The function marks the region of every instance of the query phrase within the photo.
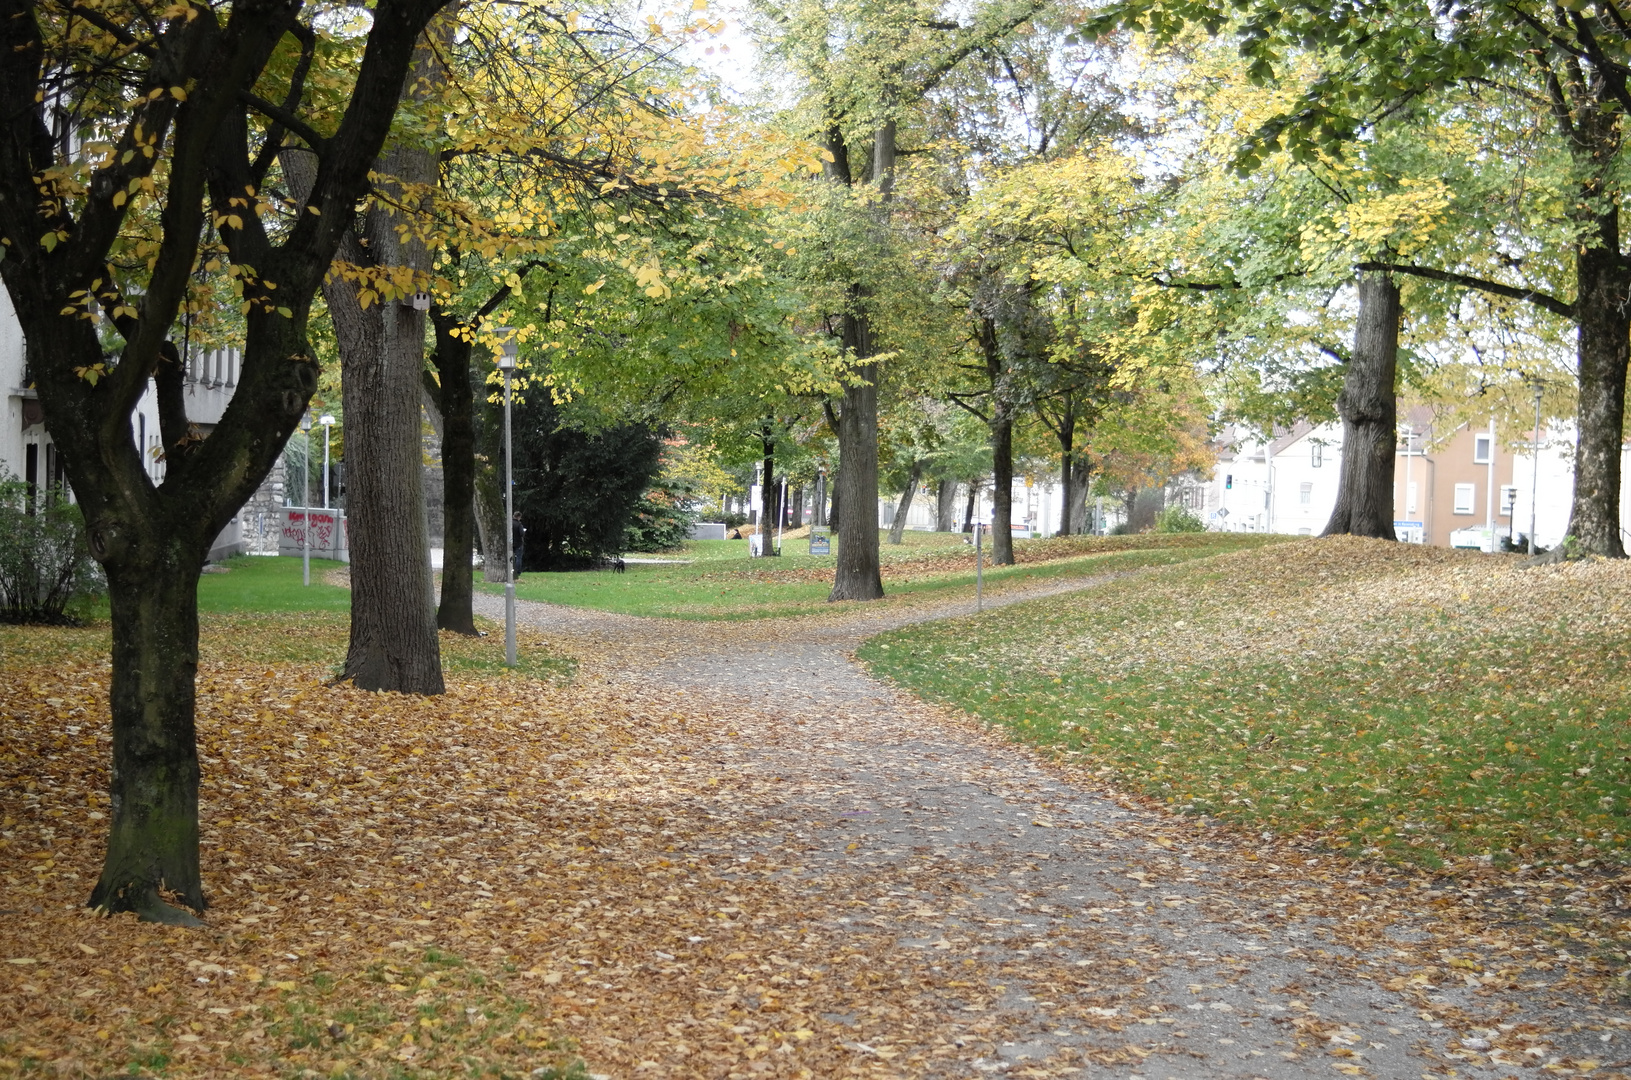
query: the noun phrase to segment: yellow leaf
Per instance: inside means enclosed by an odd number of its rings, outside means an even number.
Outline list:
[[[113,207],[117,208],[123,206],[127,200],[127,195],[125,191],[118,191],[113,195],[112,202]]]
[[[182,87],[177,86],[170,88],[169,92],[174,99],[178,101],[183,101],[187,100],[187,91]]]

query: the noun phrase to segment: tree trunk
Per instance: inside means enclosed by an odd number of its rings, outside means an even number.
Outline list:
[[[761,434],[762,459],[761,464],[762,474],[760,508],[761,533],[765,538],[761,544],[761,552],[766,555],[776,554],[770,545],[780,520],[779,488],[775,480],[775,441],[769,428],[765,428]]]
[[[440,603],[437,610],[437,627],[468,635],[477,634],[473,619],[473,549],[475,525],[475,444],[474,399],[470,368],[471,343],[465,335],[453,333],[461,326],[454,318],[439,313],[434,317],[436,340],[433,358],[440,379],[438,408],[442,416],[441,449],[444,492],[443,564]]]
[[[994,401],[991,428],[994,473],[992,498],[991,549],[993,565],[1014,565],[1012,531],[1012,492],[1013,470],[1012,443],[1012,414],[1004,402]]]
[[[348,492],[351,556],[351,637],[342,677],[363,689],[439,695],[444,690],[425,519],[421,439],[420,378],[424,363],[425,314],[401,302],[388,301],[361,308],[356,284],[334,277],[324,287],[340,350],[347,429]],[[420,242],[400,240],[396,215],[377,205],[342,246],[343,256],[357,265],[405,266],[428,270],[429,256]],[[405,182],[429,184],[436,180],[436,157],[429,151],[397,147],[380,156],[379,173]]]
[[[114,720],[110,788],[112,822],[103,869],[89,904],[110,911],[133,911],[145,920],[178,925],[201,925],[194,916],[161,900],[159,889],[169,889],[193,911],[204,911],[199,854],[198,798],[200,775],[195,729],[195,681],[198,659],[197,582],[205,554],[184,541],[166,540],[151,563],[109,563],[108,582],[113,625],[111,699]]]
[[[1337,499],[1331,518],[1321,535],[1349,535],[1396,540],[1393,524],[1397,415],[1395,381],[1401,306],[1398,285],[1386,274],[1369,272],[1358,279],[1359,307],[1353,348],[1338,401],[1344,434]]]
[[[1091,481],[1092,467],[1085,455],[1075,453],[1072,457],[1072,465],[1068,484],[1065,490],[1065,507],[1071,535],[1083,535],[1089,531],[1089,520],[1087,501]]]
[[[991,536],[992,565],[1013,565],[1012,528],[1012,482],[1013,476],[1012,443],[1013,410],[1006,399],[1005,386],[1007,379],[996,320],[989,316],[981,316],[979,336],[990,388],[990,413],[987,421],[993,458],[993,478]]]
[[[804,502],[805,494],[802,486],[789,488],[787,512],[788,516],[788,525],[790,529],[797,529],[802,527],[804,522]]]
[[[956,493],[957,485],[954,480],[942,478],[937,484],[936,531],[949,533],[956,530]]]
[[[841,465],[835,501],[844,507],[838,528],[839,547],[834,585],[828,601],[878,599],[884,595],[881,579],[877,515],[878,493],[878,439],[877,384],[880,369],[876,363],[863,363],[854,371],[859,384],[846,387],[840,421],[840,443]],[[845,314],[845,343],[856,357],[872,356],[871,329],[864,315]]]
[[[889,543],[893,545],[902,544],[907,519],[923,469],[924,464],[921,460],[913,461],[908,479],[901,493],[889,534]]]
[[[969,483],[968,493],[962,529],[964,533],[972,532],[980,484],[977,479]]]
[[[1599,227],[1605,246],[1582,248],[1576,255],[1577,275],[1578,435],[1575,459],[1575,485],[1568,532],[1584,552],[1613,557],[1625,557],[1619,522],[1621,448],[1624,435],[1625,391],[1631,335],[1631,274],[1621,263],[1617,222],[1604,218]]]
[[[812,497],[812,509],[811,522],[812,526],[824,526],[828,525],[827,498],[827,475],[824,470],[817,474]]]

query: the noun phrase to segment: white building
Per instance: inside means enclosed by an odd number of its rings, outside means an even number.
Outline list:
[[[62,461],[44,425],[44,412],[27,370],[24,336],[5,291],[0,288],[0,386],[5,393],[6,411],[0,432],[0,473],[25,481],[37,492],[60,485],[72,499]],[[236,387],[240,356],[236,349],[196,351],[190,356],[185,386],[187,416],[205,435],[218,423]],[[164,465],[154,385],[151,379],[131,418],[133,440],[142,454],[143,466],[156,484],[164,479]],[[212,546],[210,559],[218,559],[245,551],[241,514],[225,528]]]

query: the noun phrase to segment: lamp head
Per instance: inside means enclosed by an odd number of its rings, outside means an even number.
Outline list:
[[[303,432],[308,432],[312,424],[311,414],[307,413],[302,415],[299,426]]]
[[[500,337],[501,351],[495,359],[496,364],[499,369],[508,372],[513,370],[517,365],[519,354],[519,346],[516,329],[512,327],[498,327],[493,332]]]
[[[319,418],[318,423],[326,428],[331,427],[335,422],[335,417],[331,414],[325,414]]]

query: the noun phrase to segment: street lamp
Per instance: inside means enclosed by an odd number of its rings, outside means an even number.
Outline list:
[[[336,421],[332,414],[325,414],[320,417],[318,423],[325,428],[325,452],[323,476],[323,507],[327,510],[330,506],[330,439],[332,427]]]
[[[501,327],[494,330],[500,336],[501,349],[495,361],[504,381],[505,520],[504,524],[506,581],[505,600],[505,630],[506,664],[512,668],[517,666],[515,622],[515,602],[513,534],[513,457],[511,415],[511,379],[518,360],[519,348],[515,328]]]
[[[302,500],[303,508],[302,548],[303,560],[303,585],[310,586],[310,535],[311,527],[309,489],[310,429],[312,422],[309,411],[301,417],[300,426],[304,439]]]

